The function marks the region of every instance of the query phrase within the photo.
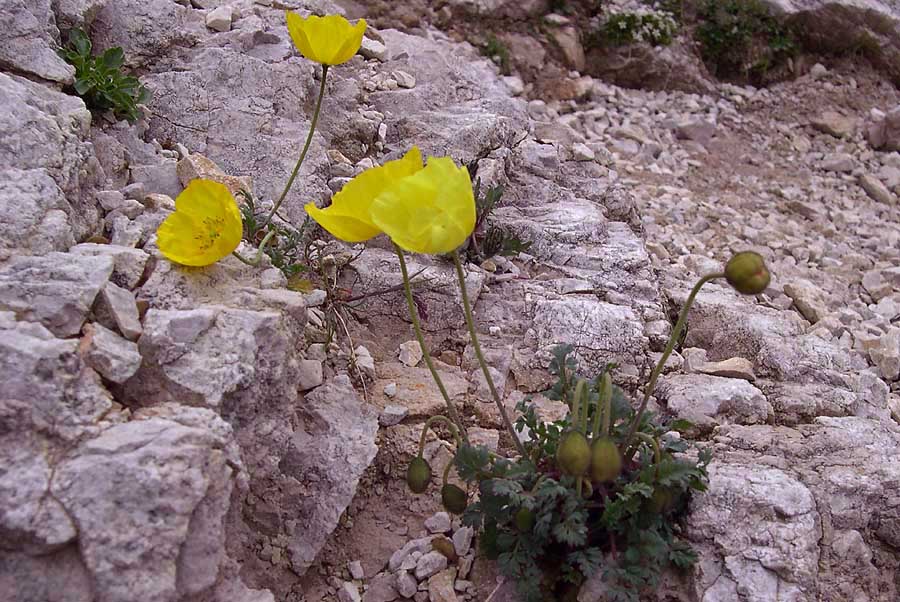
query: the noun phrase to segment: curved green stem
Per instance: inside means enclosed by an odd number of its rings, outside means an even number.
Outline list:
[[[571,427],[576,430],[580,427],[581,402],[582,396],[581,394],[585,385],[585,381],[582,379],[577,382],[572,398],[572,402],[570,407]]]
[[[609,432],[611,417],[611,406],[612,388],[611,379],[608,370],[602,374],[598,389],[598,406],[594,418],[592,428],[592,440],[596,440],[601,433],[605,437],[609,436]],[[602,430],[600,419],[602,413]]]
[[[326,87],[326,79],[329,65],[322,64],[322,75],[319,93],[309,130],[305,143],[298,160],[288,180],[284,189],[264,223],[262,227],[266,228],[285,199],[296,177],[309,149],[317,124]]]
[[[452,460],[446,463],[443,473],[442,478],[442,486],[446,486],[448,482],[449,474],[450,470],[454,463],[454,461]]]
[[[495,386],[478,340],[464,276],[463,268],[457,252],[453,250],[452,256],[458,278],[464,309],[466,321],[472,345],[494,401],[498,409],[504,424],[512,438],[519,453],[523,458],[527,457],[527,451],[517,435]]]
[[[662,459],[660,446],[657,440],[653,437],[646,433],[640,432],[636,433],[636,437],[651,447],[654,453],[657,477],[659,472],[659,468]]]
[[[399,260],[403,281],[408,310],[416,336],[421,348],[425,362],[447,406],[450,418],[457,426],[461,432],[463,440],[468,442],[465,428],[449,395],[435,367],[423,335],[415,304],[413,298],[406,263],[401,248],[394,243],[394,248]]]
[[[443,416],[440,415],[429,418],[425,423],[420,438],[418,455],[421,457],[424,451],[425,442],[427,433],[433,423],[443,421],[450,429],[457,443],[458,448],[462,446],[462,441],[457,426],[450,420]]]
[[[624,458],[626,462],[631,459],[636,451],[635,447],[629,447],[638,429],[650,397],[654,391],[657,380],[676,343],[680,337],[687,320],[687,315],[701,288],[709,281],[724,277],[724,273],[717,273],[704,276],[697,282],[691,291],[681,312],[664,351],[659,361],[651,374],[650,381],[646,387],[642,402],[622,446],[624,453]]]
[[[261,242],[258,248],[256,256],[254,259],[248,259],[242,256],[235,250],[232,255],[245,264],[250,266],[257,267],[260,265],[263,253],[266,246],[276,233],[273,229],[266,234],[266,235]]]

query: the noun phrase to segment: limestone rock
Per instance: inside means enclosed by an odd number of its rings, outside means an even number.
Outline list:
[[[397,589],[396,584],[397,580],[394,575],[389,574],[385,574],[374,577],[369,584],[362,598],[362,602],[391,602],[398,599],[401,596]]]
[[[432,576],[428,580],[428,586],[429,602],[457,602],[458,599],[454,587],[454,583],[456,572],[454,569],[446,569]]]
[[[438,512],[425,521],[425,526],[429,533],[445,533],[451,530],[450,515],[446,512]]]
[[[895,204],[895,196],[884,185],[878,178],[870,174],[863,174],[859,179],[859,184],[868,195],[875,201],[889,205]]]
[[[129,290],[133,290],[143,277],[149,257],[147,253],[141,250],[128,247],[90,243],[82,243],[69,249],[70,253],[89,256],[108,256],[112,257],[114,265],[110,281],[119,287]]]
[[[136,344],[121,337],[115,333],[99,324],[87,324],[85,328],[85,362],[93,368],[102,376],[112,382],[119,384],[123,383],[131,377],[140,368],[141,357]]]
[[[388,50],[383,42],[370,38],[364,36],[359,52],[364,58],[373,59],[383,62],[388,58]]]
[[[692,371],[704,374],[729,378],[743,379],[749,381],[755,380],[752,362],[744,358],[736,357],[718,362],[704,362],[693,367]]]
[[[415,367],[422,360],[423,354],[421,347],[416,339],[401,344],[399,348],[399,358],[402,363],[410,367]]]
[[[822,296],[821,289],[812,282],[804,280],[799,280],[785,284],[784,288],[785,294],[793,300],[795,305],[800,312],[810,323],[814,324],[820,320],[827,312],[827,307]]]
[[[856,121],[833,111],[828,110],[818,115],[811,120],[811,125],[817,130],[835,137],[839,138],[852,136],[856,128]]]
[[[845,173],[852,172],[856,166],[856,162],[852,156],[846,153],[828,153],[823,159],[820,164],[820,168],[826,171]]]
[[[399,594],[404,598],[412,598],[415,594],[418,587],[418,583],[413,575],[406,571],[401,571],[397,577],[397,589]]]
[[[111,396],[101,386],[99,377],[83,363],[77,354],[78,341],[56,339],[52,333],[38,323],[17,322],[10,312],[0,312],[0,370],[4,386],[3,399],[24,400],[30,404],[35,419],[40,423],[46,422],[49,432],[66,439],[75,437],[92,425],[110,409]],[[46,378],[35,381],[34,374],[47,374]]]
[[[51,88],[17,76],[0,73],[0,163],[3,167],[0,175],[5,181],[0,190],[23,189],[27,203],[21,208],[18,203],[0,205],[0,223],[33,227],[45,220],[50,220],[51,231],[40,235],[60,242],[68,240],[64,221],[54,210],[65,211],[76,241],[95,232],[99,223],[99,211],[92,194],[85,194],[96,180],[97,174],[96,162],[90,161],[91,147],[85,141],[90,129],[91,115],[80,98],[64,94]],[[61,196],[41,173],[50,177],[69,203],[64,203]],[[32,197],[47,194],[40,200]],[[42,13],[42,18],[46,18],[49,13]]]
[[[59,34],[49,0],[8,0],[0,9],[0,22],[4,23],[4,35],[0,41],[0,65],[5,69],[28,73],[44,79],[70,85],[74,80],[75,69],[54,52],[59,40]]]
[[[93,311],[98,321],[108,328],[118,330],[127,340],[136,341],[143,331],[138,309],[134,294],[130,291],[109,282],[103,287],[94,305]]]
[[[57,336],[64,337],[74,336],[78,334],[98,293],[105,285],[113,271],[112,258],[100,256],[95,257],[55,252],[44,256],[22,256],[14,258],[0,268],[0,309],[14,311],[22,318],[41,323]]]
[[[434,575],[447,568],[448,562],[446,556],[436,551],[432,551],[424,554],[420,557],[416,564],[415,575],[417,579],[421,581]]]
[[[126,58],[131,66],[138,66],[163,55],[169,50],[179,46],[189,46],[196,43],[200,34],[206,30],[203,16],[192,9],[167,0],[120,0],[113,5],[106,2],[96,13],[91,31],[92,39],[97,50],[118,46],[123,48]],[[133,32],[142,32],[134,36]]]
[[[710,468],[710,485],[706,495],[695,497],[687,524],[689,538],[700,543],[701,553],[716,553],[700,564],[695,588],[711,599],[738,599],[738,591],[747,592],[759,600],[787,595],[796,600],[813,601],[806,593],[815,581],[818,567],[821,528],[813,496],[806,486],[781,470],[744,464],[728,464],[714,463]]]
[[[177,162],[173,159],[167,159],[158,164],[146,165],[134,165],[130,167],[131,182],[143,184],[148,193],[155,193],[164,194],[172,198],[177,198],[183,188],[177,170]]]
[[[32,430],[33,426],[30,401],[0,401],[0,458],[5,469],[0,476],[0,533],[7,544],[5,548],[10,551],[32,555],[49,554],[77,538],[76,526],[58,501],[46,496],[53,473],[50,459],[46,454],[48,446],[45,438]],[[17,388],[21,383],[7,379],[23,378],[23,374],[14,375],[6,368],[2,374],[6,387]],[[0,366],[8,362],[7,349],[0,349]],[[4,568],[4,574],[8,575],[5,561],[0,563]],[[12,392],[6,392],[3,399],[10,399]],[[2,333],[8,337],[9,330]],[[0,592],[5,590],[0,584]]]
[[[353,498],[358,481],[375,456],[377,449],[375,438],[378,428],[376,413],[362,401],[350,385],[349,378],[342,376],[331,382],[317,388],[306,397],[302,410],[303,425],[297,446],[286,455],[284,462],[284,472],[301,483],[307,483],[314,487],[315,494],[306,496],[299,501],[299,514],[304,517],[303,523],[295,526],[289,546],[292,569],[301,575],[313,561],[330,534],[336,526],[341,515]],[[295,508],[299,500],[294,499],[289,502]]]
[[[3,218],[0,222],[0,249],[17,249],[34,253],[47,253],[53,251],[64,251],[75,244],[73,229],[69,219],[72,209],[62,192],[46,171],[38,169],[11,169],[0,171],[0,205]]]
[[[173,599],[177,596],[202,592],[215,584],[224,553],[224,519],[235,477],[241,467],[227,449],[232,430],[208,409],[174,408],[170,417],[152,417],[115,426],[81,445],[57,466],[51,490],[79,526],[79,547],[94,584],[96,594],[105,599]],[[189,570],[190,580],[175,579]]]
[[[584,71],[585,67],[585,53],[583,48],[579,39],[578,30],[573,26],[569,25],[552,29],[550,35],[562,52],[568,66],[577,71]]]
[[[212,10],[206,15],[206,26],[211,29],[218,32],[225,32],[230,30],[232,26],[232,21],[233,17],[232,10],[229,6],[222,5]]]
[[[309,359],[299,361],[299,377],[298,379],[300,391],[306,391],[312,389],[322,384],[324,380],[322,361]]]
[[[761,391],[745,380],[697,374],[665,376],[661,378],[656,390],[657,396],[664,400],[669,410],[681,418],[688,419],[702,428],[708,428],[720,421],[726,420],[746,424],[764,423],[774,410]]]
[[[241,191],[252,192],[252,179],[247,176],[232,176],[225,173],[211,160],[198,153],[192,153],[180,160],[177,164],[177,175],[182,186],[186,187],[193,179],[199,178],[212,180],[226,186],[240,203],[241,199],[238,195]]]
[[[388,405],[382,411],[379,415],[379,425],[386,427],[395,426],[408,416],[410,410],[404,406]]]
[[[873,148],[881,150],[894,151],[900,150],[900,107],[896,107],[884,114],[882,118],[868,125],[866,131],[866,136],[869,143]]]

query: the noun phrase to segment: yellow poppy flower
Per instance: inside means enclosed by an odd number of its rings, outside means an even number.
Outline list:
[[[418,147],[412,147],[402,158],[368,169],[348,182],[332,199],[331,206],[320,210],[312,201],[304,206],[307,213],[326,230],[339,239],[353,243],[365,241],[381,233],[381,229],[373,222],[369,211],[372,203],[380,194],[397,182],[422,170],[424,165]]]
[[[240,243],[242,236],[242,218],[235,199],[224,184],[204,179],[194,179],[176,199],[176,210],[166,218],[157,231],[157,245],[163,255],[173,262],[189,266],[204,266],[211,265],[234,251]]]
[[[407,251],[428,254],[442,254],[451,252],[461,245],[473,231],[476,217],[475,204],[470,176],[467,169],[457,167],[449,157],[429,157],[426,167],[414,174],[399,181],[381,194],[371,205],[371,217],[373,222],[399,246]]]
[[[360,19],[355,26],[342,16],[332,15],[321,17],[313,15],[305,18],[286,10],[286,18],[288,30],[295,45],[302,55],[310,60],[326,65],[336,65],[344,63],[354,56],[360,48],[367,25],[365,19]]]

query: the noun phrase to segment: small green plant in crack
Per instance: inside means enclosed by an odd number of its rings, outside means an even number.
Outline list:
[[[671,44],[677,31],[677,23],[672,15],[666,12],[649,12],[645,13],[615,13],[610,15],[597,33],[592,36],[595,40],[614,46],[618,46],[640,41],[645,42],[654,46]]]
[[[82,98],[89,108],[98,111],[112,110],[116,116],[133,122],[140,117],[138,106],[149,99],[149,94],[136,77],[123,74],[121,70],[124,63],[124,53],[121,47],[108,48],[102,55],[96,57],[92,56],[92,43],[83,30],[76,29],[69,32],[69,45],[59,50],[61,57],[76,68],[74,90]]]
[[[504,43],[492,33],[489,33],[481,50],[481,54],[489,58],[499,66],[501,74],[506,75],[510,75],[512,71],[511,66],[510,52]]]
[[[498,255],[509,256],[514,256],[521,252],[527,252],[533,244],[529,241],[524,241],[504,227],[491,223],[488,218],[501,201],[504,190],[503,185],[498,185],[482,190],[481,181],[476,179],[473,192],[476,204],[476,217],[475,226],[464,250],[466,259],[471,262],[480,262]]]
[[[304,221],[299,229],[287,228],[279,225],[272,221],[265,225],[265,218],[261,219],[261,213],[251,193],[241,190],[238,195],[244,199],[240,207],[244,230],[244,240],[263,249],[265,254],[271,259],[272,265],[282,271],[288,279],[289,285],[301,274],[309,270],[308,264],[307,239],[305,233],[309,220]],[[263,247],[261,242],[268,237],[267,244]]]
[[[770,69],[783,63],[797,51],[794,33],[790,27],[771,15],[768,9],[757,0],[707,0],[698,10],[699,25],[694,33],[701,46],[701,54],[705,62],[716,75],[724,77],[741,76],[756,80],[764,79]]]

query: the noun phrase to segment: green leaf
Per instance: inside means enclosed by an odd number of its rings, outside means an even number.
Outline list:
[[[103,53],[102,60],[105,66],[110,69],[118,69],[124,64],[124,50],[120,47],[114,47],[108,49]]]
[[[70,44],[80,56],[87,57],[91,55],[92,45],[90,40],[84,31],[79,29],[75,29],[70,32],[69,36]]]
[[[85,95],[88,91],[92,89],[93,83],[86,79],[76,79],[74,86],[76,92],[80,95]]]
[[[486,471],[490,462],[490,452],[485,446],[479,446],[463,445],[458,451],[455,460],[456,467],[460,478],[468,482],[471,482],[477,479],[478,475]]]

